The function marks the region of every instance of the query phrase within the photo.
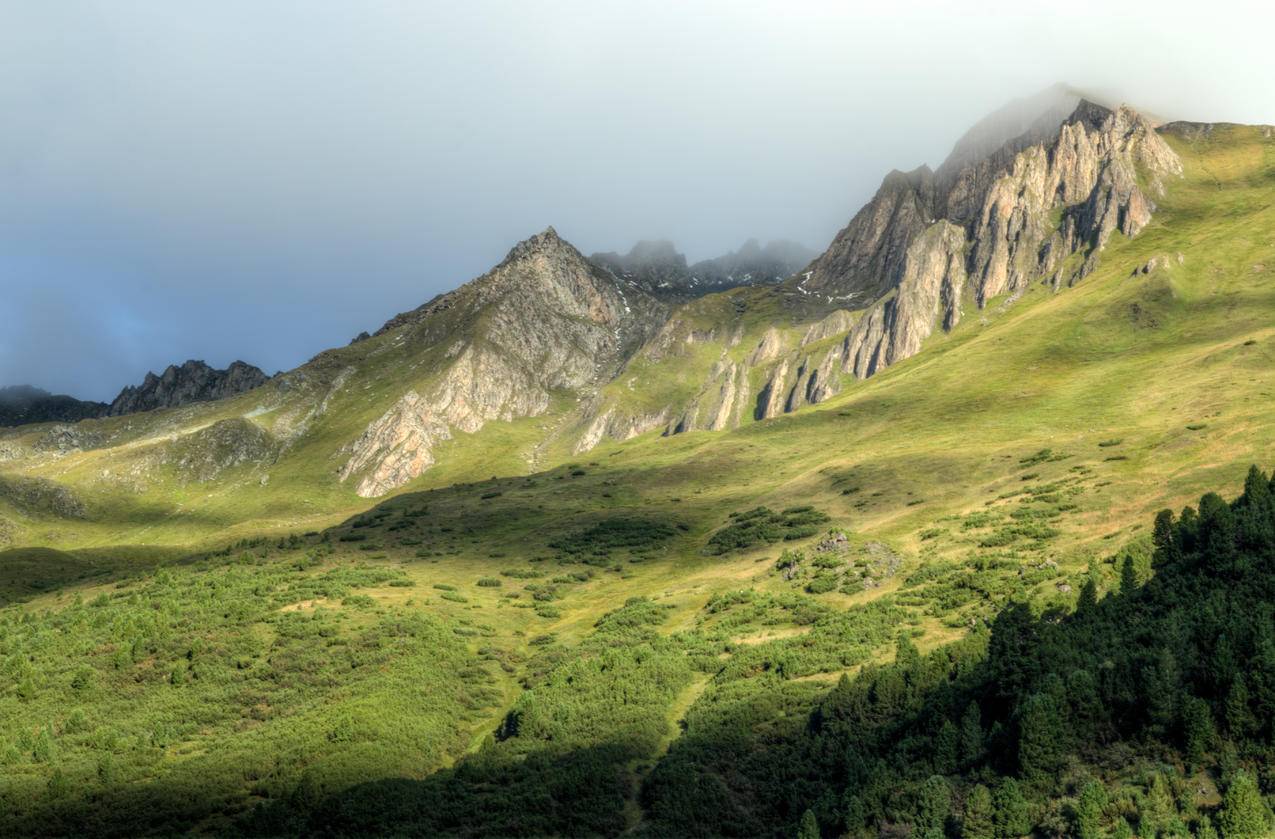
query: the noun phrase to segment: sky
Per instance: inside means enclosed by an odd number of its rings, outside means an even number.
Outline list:
[[[123,386],[189,357],[221,366],[240,358],[275,373],[485,272],[518,241],[550,225],[584,252],[627,249],[639,238],[671,238],[691,260],[720,255],[751,237],[792,239],[821,250],[872,194],[886,171],[939,163],[968,126],[1007,101],[1061,81],[1172,118],[1275,124],[1275,89],[1269,41],[1275,14],[1259,2],[1126,2],[840,3],[795,0],[706,2],[269,0],[141,0],[33,2],[4,1],[0,10],[0,385],[28,383],[86,398],[109,400]]]

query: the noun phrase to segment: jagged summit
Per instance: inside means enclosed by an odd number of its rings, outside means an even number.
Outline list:
[[[940,171],[891,172],[874,197],[802,275],[788,282],[796,297],[828,307],[863,308],[881,300],[854,328],[845,351],[848,367],[861,378],[916,352],[937,323],[949,329],[959,321],[963,298],[968,294],[979,308],[996,295],[1018,292],[1033,280],[1066,286],[1089,274],[1112,232],[1135,236],[1149,220],[1163,178],[1181,173],[1181,163],[1145,117],[1124,105],[1112,110],[1064,90],[1050,90],[1047,96],[997,114],[965,136]],[[989,152],[990,143],[1021,128],[1025,120],[1029,126]],[[1071,108],[1059,124],[1047,130],[1063,107]]]
[[[508,253],[505,261],[540,251],[549,250],[564,247],[576,250],[566,240],[562,239],[553,226],[548,226],[543,230],[515,244]]]
[[[671,241],[663,240],[640,240],[624,255],[614,252],[594,253],[590,260],[660,299],[679,302],[740,286],[776,283],[790,276],[813,257],[814,253],[800,244],[784,240],[769,241],[764,247],[756,238],[750,238],[736,250],[718,257],[690,264]]]
[[[478,278],[388,322],[376,335],[395,334],[394,340],[426,352],[446,351],[431,361],[429,374],[414,384],[351,445],[339,478],[353,481],[360,496],[378,496],[413,479],[434,463],[434,447],[460,432],[475,433],[491,421],[507,421],[546,413],[556,392],[587,393],[613,378],[623,363],[663,324],[669,310],[654,298],[590,261],[551,227],[516,244],[501,263]]]
[[[169,365],[160,376],[148,371],[142,385],[125,387],[105,412],[109,417],[161,408],[170,408],[197,402],[217,400],[242,393],[264,384],[271,378],[258,368],[242,361],[234,361],[224,370],[213,369],[203,361],[191,359],[180,365]]]
[[[1010,144],[1021,148],[1046,139],[1074,114],[1087,97],[1076,89],[1064,83],[1058,83],[1033,95],[1013,100],[980,120],[959,139],[938,171],[940,175],[953,175],[962,168],[985,158]]]

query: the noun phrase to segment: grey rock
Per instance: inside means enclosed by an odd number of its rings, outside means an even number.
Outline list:
[[[475,433],[492,420],[507,421],[546,413],[555,392],[569,391],[583,396],[613,378],[625,362],[660,329],[669,314],[666,305],[590,262],[551,228],[521,243],[492,271],[412,312],[397,316],[376,334],[402,329],[402,340],[437,348],[438,358],[429,377],[404,395],[347,447],[347,459],[340,471],[341,480],[357,479],[355,491],[365,497],[381,495],[417,477],[434,462],[433,446],[457,432]]]
[[[915,354],[936,328],[951,330],[962,318],[960,303],[967,288],[979,308],[1001,294],[1019,295],[1031,282],[1046,281],[1056,288],[1079,281],[1096,267],[1098,256],[1114,232],[1135,237],[1148,223],[1164,178],[1181,174],[1181,162],[1144,117],[1125,107],[1111,110],[1083,100],[1050,135],[1043,128],[1053,117],[1051,111],[987,158],[975,159],[971,150],[984,147],[982,140],[968,142],[935,174],[926,169],[889,175],[877,195],[800,277],[786,283],[793,292],[840,306],[871,306],[850,331],[843,348],[843,368],[862,379]],[[1065,258],[1076,253],[1083,255],[1077,267],[1063,269]],[[1139,185],[1138,172],[1147,175],[1147,189]]]
[[[234,361],[226,370],[217,370],[198,360],[189,360],[180,365],[169,365],[160,376],[148,371],[142,385],[125,387],[107,409],[106,415],[114,416],[221,399],[249,391],[266,383],[270,378],[258,368],[240,361]]]
[[[772,241],[763,246],[755,239],[750,239],[737,250],[719,257],[688,265],[686,258],[667,240],[641,240],[626,254],[611,252],[596,253],[590,256],[591,261],[656,298],[670,302],[684,302],[707,294],[744,286],[775,284],[789,277],[813,258],[814,252],[799,244],[783,240]]]

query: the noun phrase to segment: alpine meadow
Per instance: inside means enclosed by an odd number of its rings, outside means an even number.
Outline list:
[[[826,837],[939,839],[1275,837],[1275,127],[1167,118],[1061,84],[1005,106],[968,129],[941,165],[893,172],[822,250],[782,239],[752,241],[713,259],[689,259],[667,240],[588,255],[552,227],[527,232],[492,269],[354,337],[274,376],[242,360],[225,367],[180,358],[104,402],[22,385],[0,388],[0,836]]]

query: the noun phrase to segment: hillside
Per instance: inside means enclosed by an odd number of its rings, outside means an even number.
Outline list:
[[[356,833],[367,828],[432,835],[794,835],[804,820],[828,836],[877,828],[963,831],[979,784],[1009,813],[1001,776],[1022,781],[1030,825],[1002,821],[999,835],[1072,830],[1070,807],[1093,780],[1103,789],[1098,828],[1218,821],[1216,786],[1243,791],[1268,735],[1231,736],[1223,707],[1234,677],[1207,684],[1185,665],[1173,686],[1210,705],[1218,738],[1190,750],[1169,716],[1158,730],[1120,716],[1045,756],[1048,772],[1071,766],[1060,787],[1041,782],[1009,733],[1072,678],[1073,659],[1044,652],[1101,653],[1076,641],[1078,598],[1092,579],[1111,640],[1132,632],[1130,613],[1168,614],[1194,595],[1221,597],[1203,567],[1218,553],[1268,556],[1250,543],[1193,542],[1178,578],[1152,546],[1153,515],[1238,483],[1275,449],[1264,406],[1274,390],[1275,140],[1271,128],[1175,123],[1154,131],[1136,113],[1089,108],[1006,158],[1009,170],[968,174],[999,214],[972,213],[931,175],[895,176],[803,277],[706,296],[673,308],[595,266],[550,230],[520,245],[491,273],[248,393],[201,405],[6,432],[0,439],[0,528],[13,549],[1,554],[0,657],[9,680],[0,697],[5,829],[23,834]],[[949,766],[924,761],[946,720],[956,727],[997,666],[1023,686],[978,720],[984,750]],[[1009,630],[1049,665],[1023,677],[997,644]],[[1269,609],[1262,576],[1224,609]],[[897,707],[871,708],[872,738],[862,738],[864,693],[897,695]],[[1119,776],[1092,753],[1117,744],[1130,774]],[[1122,681],[1144,662],[1117,659]],[[1208,794],[1181,796],[1187,776]]]
[[[108,406],[103,403],[80,400],[64,394],[53,394],[45,390],[27,385],[0,387],[0,427],[9,427],[33,423],[58,422],[72,422],[101,415]]]

